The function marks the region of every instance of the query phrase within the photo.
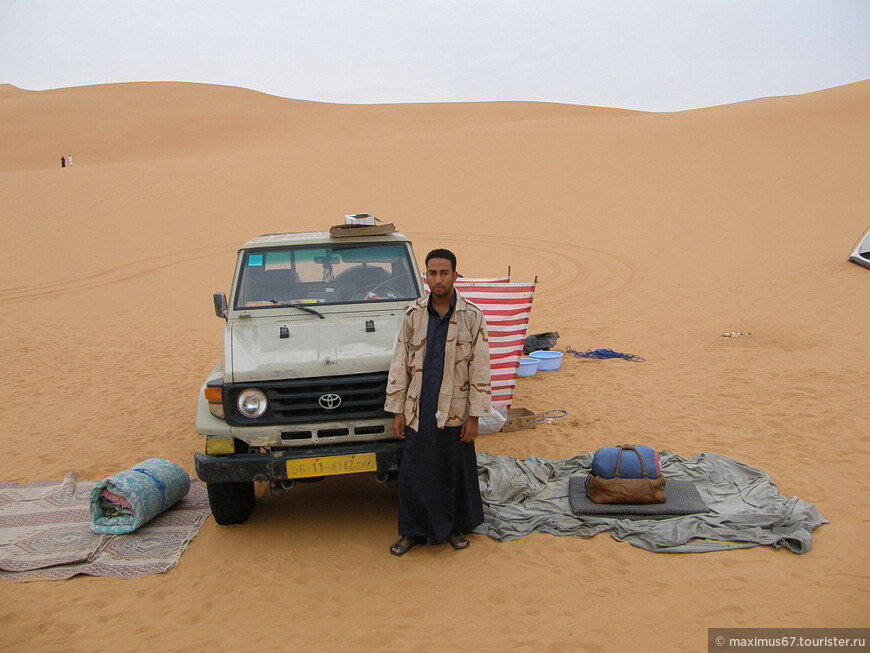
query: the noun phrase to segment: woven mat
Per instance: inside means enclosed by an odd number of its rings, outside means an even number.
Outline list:
[[[668,479],[665,486],[666,502],[661,504],[597,504],[587,497],[585,487],[586,476],[572,476],[569,480],[569,504],[573,513],[577,515],[603,516],[626,519],[661,519],[705,512],[709,510],[692,482]]]
[[[133,533],[123,535],[95,534],[90,529],[89,496],[95,482],[80,481],[75,473],[70,472],[60,481],[26,484],[0,484],[0,578],[13,581],[62,580],[79,574],[131,578],[166,572],[174,566],[209,514],[209,506],[205,489],[196,479],[191,479],[190,491],[180,502]]]

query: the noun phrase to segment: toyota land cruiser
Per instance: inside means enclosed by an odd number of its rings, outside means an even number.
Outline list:
[[[205,453],[195,453],[196,474],[206,483],[212,513],[219,524],[242,523],[249,517],[255,505],[254,481],[268,482],[273,491],[289,490],[297,481],[320,479],[330,475],[371,472],[383,483],[396,483],[402,446],[392,431],[392,416],[384,411],[387,377],[395,339],[407,303],[420,297],[423,289],[410,240],[389,225],[372,228],[337,227],[328,232],[266,234],[244,244],[239,251],[229,299],[222,292],[214,295],[215,313],[225,320],[222,360],[206,379],[198,398],[196,421],[198,432],[205,436]]]

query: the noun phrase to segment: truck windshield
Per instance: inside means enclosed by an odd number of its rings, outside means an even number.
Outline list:
[[[415,277],[409,248],[403,243],[371,243],[367,244],[342,244],[246,250],[243,255],[234,304],[236,310],[267,308],[290,304],[340,304],[364,302],[409,301],[419,298],[419,285]]]

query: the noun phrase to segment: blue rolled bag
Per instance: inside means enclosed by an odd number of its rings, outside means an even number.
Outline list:
[[[94,487],[90,495],[91,529],[94,533],[125,534],[134,531],[181,500],[190,490],[190,478],[187,472],[175,463],[164,459],[150,458],[124,471],[99,481]]]
[[[604,478],[613,478],[623,449],[633,449],[638,455],[630,455],[621,460],[620,473],[621,478],[643,478],[642,462],[646,469],[649,477],[655,479],[661,475],[660,466],[660,458],[657,451],[648,446],[624,444],[626,445],[601,448],[594,452],[592,463],[592,474]]]
[[[661,473],[658,452],[649,447],[625,444],[618,447],[607,447],[597,450],[593,455],[592,472],[586,479],[585,485],[587,497],[595,503],[604,504],[653,504],[666,502],[665,489],[666,480]]]

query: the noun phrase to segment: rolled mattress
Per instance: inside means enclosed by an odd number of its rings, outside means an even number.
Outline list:
[[[190,480],[188,473],[176,464],[164,459],[150,458],[128,469],[98,482],[93,489],[90,496],[91,530],[96,533],[125,534],[134,531],[181,500],[189,492]]]

